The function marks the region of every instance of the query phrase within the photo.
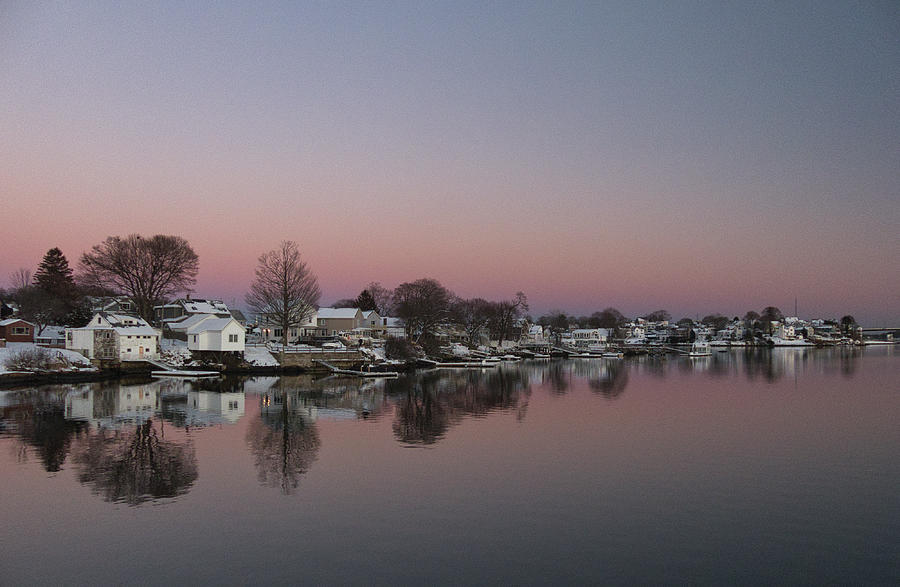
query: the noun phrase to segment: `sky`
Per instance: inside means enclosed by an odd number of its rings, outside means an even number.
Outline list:
[[[854,315],[863,325],[900,325],[900,7],[894,1],[731,2],[209,2],[39,2],[3,0],[0,11],[0,287],[20,266],[33,271],[48,248],[59,246],[74,266],[82,253],[112,235],[176,234],[188,239],[201,260],[195,296],[241,301],[260,255],[286,239],[296,241],[323,288],[322,304],[357,295],[371,280],[388,286],[432,276],[462,297],[508,298],[525,291],[535,316],[557,308],[580,316],[612,305],[630,317],[664,308],[676,318],[717,312],[731,316],[773,305],[809,318]]]

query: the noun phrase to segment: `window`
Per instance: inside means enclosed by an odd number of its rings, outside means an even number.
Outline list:
[[[27,327],[14,327],[13,329],[13,333],[17,335],[25,335],[29,334],[29,328]]]
[[[237,343],[238,341],[238,335],[236,334],[231,334],[227,335],[229,336],[228,342],[231,343]]]
[[[275,329],[274,328],[273,336],[276,337],[280,337],[282,336],[283,330],[279,328]]]

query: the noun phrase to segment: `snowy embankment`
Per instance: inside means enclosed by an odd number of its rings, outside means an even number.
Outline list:
[[[0,374],[17,373],[48,372],[65,372],[96,371],[88,359],[79,353],[71,350],[40,347],[32,343],[7,343],[6,347],[0,348]],[[20,363],[30,363],[24,366]]]
[[[191,351],[187,347],[187,342],[173,339],[161,339],[160,344],[160,352],[162,362],[174,367],[190,366],[193,362]]]
[[[246,345],[244,353],[244,358],[246,362],[253,366],[262,367],[277,367],[279,364],[277,360],[272,354],[266,346]]]

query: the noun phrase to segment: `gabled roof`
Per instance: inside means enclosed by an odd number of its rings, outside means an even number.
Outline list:
[[[34,326],[33,324],[25,320],[24,320],[17,318],[8,318],[8,319],[0,321],[0,326],[5,326],[10,325],[17,322],[22,322],[29,325]]]
[[[363,311],[362,314],[363,318],[367,319],[374,313],[375,315],[380,317],[376,310],[369,310],[367,311]]]
[[[183,331],[185,332],[197,325],[208,320],[213,320],[218,319],[215,314],[208,313],[204,314],[192,314],[187,316],[180,320],[174,321],[165,321],[168,328],[174,331]]]
[[[35,332],[35,339],[65,339],[65,332],[66,328],[58,326],[45,326],[41,334],[39,335]]]
[[[356,318],[360,311],[358,308],[319,308],[318,313],[318,318],[333,319],[351,319]]]
[[[199,322],[188,328],[187,333],[190,334],[194,334],[209,331],[221,331],[231,323],[239,324],[234,318],[231,317],[227,318],[210,318]]]
[[[87,330],[110,329],[114,330],[118,335],[141,336],[158,336],[159,333],[140,317],[122,314],[115,314],[101,311],[95,314],[88,325],[79,329],[70,329],[73,330]],[[104,319],[105,323],[98,324],[96,319],[98,316]]]

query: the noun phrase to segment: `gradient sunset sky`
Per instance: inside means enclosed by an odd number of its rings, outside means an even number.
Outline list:
[[[110,235],[173,233],[188,238],[201,259],[196,296],[242,300],[259,255],[285,239],[296,240],[323,287],[323,304],[355,295],[371,280],[390,287],[423,276],[435,277],[458,294],[496,299],[525,291],[535,316],[556,307],[579,315],[613,305],[630,317],[664,307],[677,318],[719,312],[731,316],[772,304],[791,314],[796,295],[803,317],[853,316],[865,324],[900,323],[900,7],[896,1],[730,2],[245,2],[46,2],[6,0],[0,4],[0,287],[18,267],[34,269],[47,249],[58,245],[74,266],[81,253]]]

